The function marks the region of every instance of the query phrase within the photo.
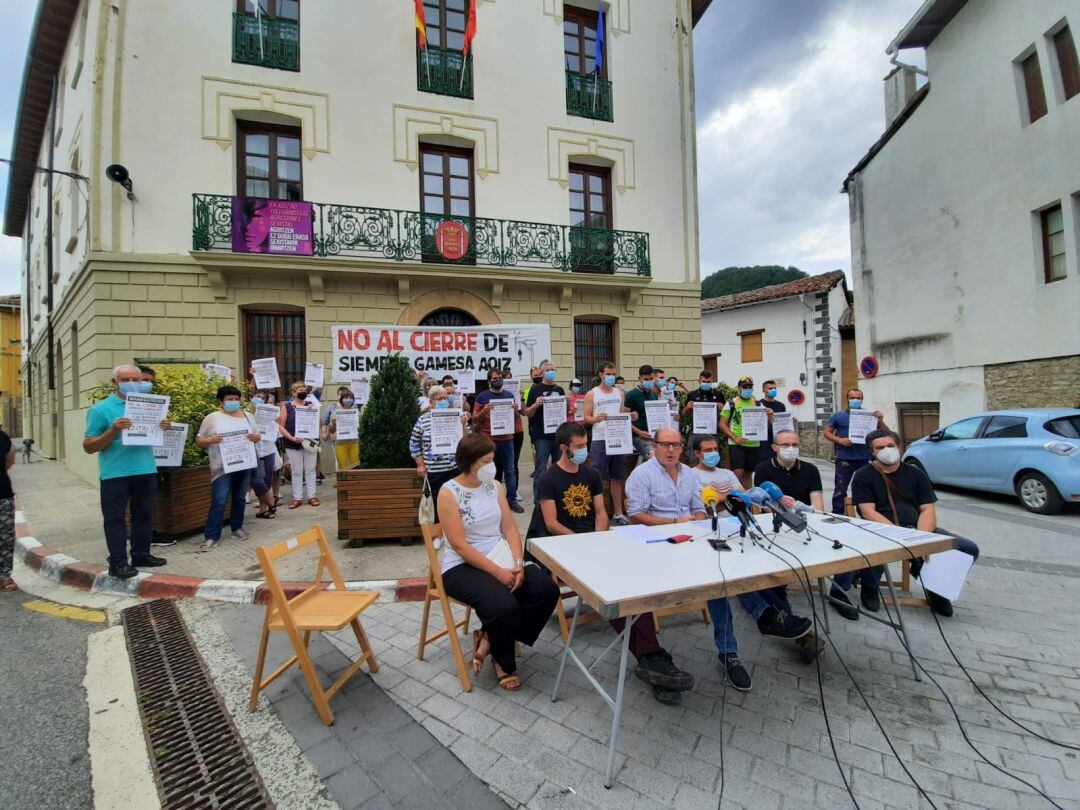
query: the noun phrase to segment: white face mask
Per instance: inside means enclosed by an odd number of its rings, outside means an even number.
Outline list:
[[[789,463],[798,460],[800,451],[798,447],[781,447],[777,454],[782,460]]]
[[[488,463],[477,469],[475,475],[483,483],[490,483],[495,480],[496,474],[496,467],[494,463]]]
[[[891,466],[899,462],[901,456],[898,448],[894,447],[887,447],[878,451],[876,458],[879,462],[886,466]]]

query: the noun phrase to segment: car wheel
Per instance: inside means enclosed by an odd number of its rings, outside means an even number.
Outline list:
[[[1053,483],[1040,473],[1032,472],[1027,472],[1020,477],[1016,485],[1016,492],[1022,506],[1029,511],[1039,514],[1056,514],[1062,511],[1064,502]]]

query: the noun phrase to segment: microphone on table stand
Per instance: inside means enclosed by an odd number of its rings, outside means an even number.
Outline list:
[[[732,551],[726,540],[720,538],[718,519],[718,509],[721,499],[719,492],[711,486],[704,486],[701,492],[701,497],[707,513],[711,520],[712,537],[709,538],[709,543],[716,551]]]
[[[740,489],[732,489],[724,503],[725,509],[740,521],[740,540],[744,541],[748,533],[753,543],[760,537],[764,537],[764,533],[753,518],[751,511],[752,502],[746,492]],[[745,552],[745,544],[741,541],[741,550]]]
[[[778,532],[781,522],[796,532],[802,532],[806,529],[807,523],[806,519],[786,505],[784,500],[790,500],[774,482],[766,481],[759,486],[749,491],[752,498],[757,490],[763,493],[764,499],[761,505],[770,510],[773,515],[774,532]]]

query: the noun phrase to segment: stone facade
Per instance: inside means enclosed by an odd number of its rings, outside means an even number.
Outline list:
[[[1032,407],[1080,407],[1080,354],[1068,356],[989,365],[984,367],[984,380],[986,395],[986,409],[991,410]]]

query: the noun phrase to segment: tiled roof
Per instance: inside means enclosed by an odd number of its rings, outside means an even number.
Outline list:
[[[12,294],[10,295],[0,295],[0,306],[12,307],[17,308],[21,308],[21,294]]]
[[[701,313],[725,310],[763,302],[777,300],[807,294],[826,292],[844,281],[845,277],[843,271],[831,271],[826,273],[793,281],[715,298],[701,300]]]

